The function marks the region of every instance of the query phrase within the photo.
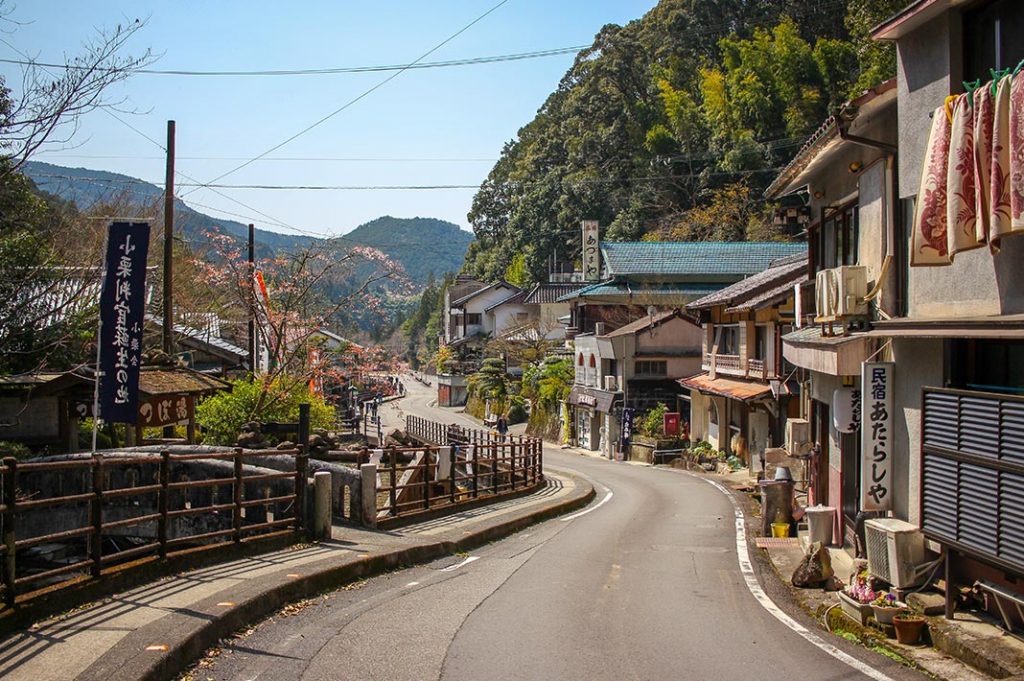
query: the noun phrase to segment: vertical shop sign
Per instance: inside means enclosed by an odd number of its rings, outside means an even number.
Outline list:
[[[150,231],[149,223],[112,222],[109,227],[105,260],[105,271],[100,301],[99,366],[99,416],[106,422],[136,423],[139,415],[138,385],[142,348],[146,265]]]
[[[582,224],[582,245],[584,276],[584,280],[588,282],[596,282],[600,280],[600,258],[599,225],[598,221],[584,220]]]
[[[624,408],[622,414],[621,436],[622,448],[624,449],[630,445],[632,435],[634,416],[634,408]]]
[[[893,488],[892,474],[893,438],[893,376],[894,364],[890,362],[864,362],[862,366],[862,422],[861,443],[862,450],[861,505],[863,510],[887,510],[891,508]]]

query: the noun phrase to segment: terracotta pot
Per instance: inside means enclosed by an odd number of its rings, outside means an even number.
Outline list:
[[[919,641],[926,622],[925,618],[921,615],[909,614],[902,614],[893,616],[893,626],[895,627],[897,640],[900,643],[906,645],[916,645]]]

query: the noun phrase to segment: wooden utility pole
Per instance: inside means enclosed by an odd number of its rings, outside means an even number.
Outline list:
[[[174,177],[175,155],[175,121],[169,120],[167,124],[167,145],[164,207],[164,243],[163,266],[163,350],[169,357],[174,357],[173,312],[173,248],[174,214]],[[164,438],[173,438],[175,434],[175,426],[164,426],[163,433]]]
[[[247,258],[248,266],[247,270],[249,279],[248,283],[250,290],[250,307],[248,325],[248,340],[249,364],[250,372],[255,376],[257,372],[257,366],[258,348],[256,334],[256,319],[257,305],[255,281],[255,231],[254,224],[248,224],[248,253]]]
[[[174,352],[173,331],[173,286],[172,282],[173,268],[174,189],[175,143],[175,121],[169,120],[167,124],[167,145],[164,208],[164,242],[163,265],[163,350],[172,357]]]

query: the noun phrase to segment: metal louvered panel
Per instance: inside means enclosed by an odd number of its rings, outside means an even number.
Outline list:
[[[952,545],[1024,575],[1024,398],[998,394],[930,388],[924,391],[922,422],[922,530],[932,538]]]

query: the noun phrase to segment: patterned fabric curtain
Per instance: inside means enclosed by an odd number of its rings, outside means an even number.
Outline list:
[[[957,253],[988,244],[993,253],[998,252],[1001,239],[1014,233],[1024,233],[1024,74],[1024,69],[1016,74],[1006,75],[995,84],[988,83],[969,93],[948,98],[945,104],[934,112],[913,224],[911,266],[950,265]]]

